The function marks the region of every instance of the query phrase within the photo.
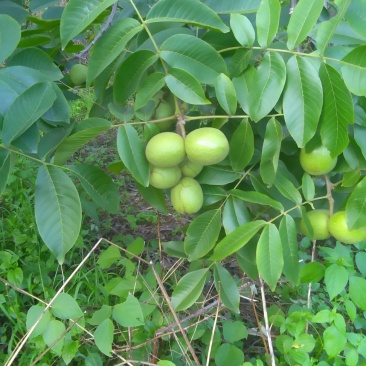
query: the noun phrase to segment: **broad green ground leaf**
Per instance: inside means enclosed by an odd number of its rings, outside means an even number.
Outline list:
[[[140,82],[142,77],[146,71],[151,65],[157,61],[158,57],[154,52],[147,50],[140,50],[133,53],[124,60],[118,68],[115,75],[113,86],[113,90],[114,100],[118,103],[123,103],[127,101],[133,94],[136,90]]]
[[[17,268],[12,268],[7,271],[7,278],[8,282],[15,286],[19,287],[22,285],[24,277],[23,270],[19,267],[15,267]]]
[[[233,84],[230,78],[224,74],[220,73],[217,78],[215,84],[215,90],[217,99],[221,107],[226,113],[230,115],[234,115],[236,111],[237,107],[237,101],[235,89]]]
[[[230,143],[230,149],[229,154],[231,165],[234,171],[240,171],[244,169],[250,162],[253,156],[254,152],[254,136],[252,128],[248,119],[243,119],[240,123],[233,134]]]
[[[347,223],[350,229],[357,229],[365,226],[366,214],[366,178],[363,178],[357,185],[353,190],[347,201],[346,208],[346,213]]]
[[[101,352],[109,357],[111,357],[112,346],[114,334],[114,326],[112,321],[108,318],[102,322],[100,323],[94,332],[94,340],[96,345]]]
[[[289,50],[293,49],[301,43],[308,35],[316,23],[318,19],[323,8],[323,2],[316,0],[300,0],[295,7],[294,11],[291,15],[287,28],[288,36],[287,46]]]
[[[340,354],[344,349],[346,345],[347,341],[347,339],[346,334],[344,334],[333,325],[327,327],[324,332],[323,335],[324,344],[324,348],[330,358],[333,358]]]
[[[325,145],[331,153],[332,156],[338,156],[346,147],[349,141],[348,136],[348,125],[354,122],[354,113],[352,97],[340,75],[332,66],[324,63],[321,67],[319,74],[322,84],[324,93],[323,100],[323,108],[320,117],[320,132],[323,145]]]
[[[215,365],[219,366],[236,365],[242,365],[244,361],[244,352],[239,348],[233,345],[228,343],[223,343],[218,349],[215,355]]]
[[[355,262],[357,266],[358,269],[363,276],[366,277],[366,252],[358,252],[355,257]]]
[[[321,82],[317,72],[309,61],[302,57],[294,56],[287,62],[287,79],[284,91],[283,102],[283,109],[286,125],[291,135],[299,147],[304,147],[307,142],[313,137],[317,129],[318,123],[322,108],[323,102],[323,92]]]
[[[136,97],[134,105],[134,110],[138,110],[144,107],[148,102],[151,99],[164,87],[165,83],[165,75],[159,72],[155,72],[146,77],[146,78],[142,83],[136,94]]]
[[[2,136],[3,143],[7,145],[20,136],[38,120],[52,105],[56,98],[56,96],[52,88],[52,86],[48,81],[43,83],[39,83],[32,86],[27,89],[16,98],[7,111],[4,117]]]
[[[294,219],[289,215],[285,215],[280,222],[279,231],[281,239],[282,245],[284,263],[283,270],[284,275],[288,278],[295,284],[297,284],[299,280],[299,269],[300,271],[299,262],[297,233],[296,225]]]
[[[102,305],[102,307],[98,310],[94,311],[91,319],[88,320],[88,323],[92,325],[98,325],[106,319],[111,317],[112,313],[112,307],[107,305]]]
[[[37,226],[41,237],[46,245],[55,256],[60,264],[64,263],[65,255],[72,247],[75,243],[80,233],[82,215],[81,208],[80,198],[75,186],[69,177],[59,168],[52,166],[41,166],[37,175],[35,193],[35,214]]]
[[[349,6],[347,9],[346,15],[346,19],[352,29],[364,38],[366,37],[366,30],[364,26],[365,24],[366,19],[365,6],[365,2],[362,0],[351,0],[353,1],[349,1]]]
[[[298,204],[301,204],[302,200],[301,194],[299,192],[298,188],[294,185],[292,181],[279,170],[276,175],[276,178],[274,184],[275,186],[282,195],[288,199]]]
[[[233,13],[230,17],[230,26],[235,37],[238,42],[244,47],[248,47],[248,48],[252,47],[255,39],[255,32],[252,24],[247,17],[241,14]]]
[[[345,300],[344,304],[345,306],[346,312],[352,322],[354,322],[356,318],[357,314],[357,309],[354,303],[350,300]]]
[[[198,80],[185,71],[180,69],[173,68],[169,70],[169,74],[165,77],[166,84],[170,91],[180,99],[190,104],[194,104],[201,105],[210,104],[210,101],[205,97],[204,92]]]
[[[338,264],[333,264],[326,268],[324,282],[325,280],[326,289],[329,295],[329,299],[331,300],[342,292],[345,288],[348,282],[348,271],[342,266]]]
[[[89,83],[104,71],[121,53],[125,51],[125,47],[130,40],[143,29],[142,25],[137,20],[130,18],[125,18],[113,24],[102,36],[93,47],[88,64],[88,74],[87,79]]]
[[[39,305],[34,305],[30,307],[27,313],[26,324],[26,328],[28,332],[30,329],[35,323],[41,315],[43,313],[42,317],[32,332],[30,337],[31,339],[36,337],[42,334],[50,320],[51,320],[51,315],[49,310],[48,310],[44,312],[45,306],[38,304]]]
[[[113,264],[118,261],[117,260],[121,258],[121,254],[120,250],[116,247],[112,245],[105,250],[100,253],[97,263],[102,269],[110,268],[109,267]]]
[[[223,32],[228,32],[229,28],[225,25],[217,14],[207,6],[197,0],[185,0],[184,3],[173,0],[161,0],[151,8],[146,17],[146,23],[165,22],[171,22],[188,23],[196,25],[200,27],[212,29]]]
[[[145,187],[138,183],[137,184],[137,188],[142,197],[154,208],[158,210],[160,212],[164,214],[168,213],[166,206],[165,199],[165,195],[163,191],[154,187],[151,186]]]
[[[279,202],[262,193],[254,191],[245,191],[237,189],[233,189],[229,191],[230,195],[246,202],[269,206],[281,212],[284,210],[284,209],[283,205]]]
[[[20,26],[16,20],[12,17],[6,14],[0,14],[0,64],[11,55],[16,48],[19,41],[21,37],[21,30]]]
[[[131,294],[129,294],[125,302],[118,304],[113,307],[113,311],[112,316],[115,321],[119,324],[124,327],[132,327],[144,325],[145,322],[141,305],[136,297]]]
[[[48,77],[49,81],[55,81],[59,80],[63,77],[62,73],[51,57],[44,51],[38,48],[31,47],[22,50],[15,54],[9,61],[7,66],[23,66],[32,68],[37,70],[41,72]]]
[[[242,321],[234,321],[228,320],[230,321],[223,321],[223,336],[226,342],[233,343],[243,339],[247,339],[248,335],[248,330],[247,328]]]
[[[60,28],[60,35],[63,50],[65,48],[69,41],[78,35],[94,21],[101,13],[115,2],[114,0],[69,0],[66,5],[61,17]]]
[[[256,15],[256,20],[257,36],[259,45],[263,48],[268,47],[272,42],[277,32],[280,18],[281,6],[280,2],[277,0],[262,0]]]
[[[11,157],[9,152],[5,150],[0,150],[0,196],[4,190],[6,186],[11,166]]]
[[[57,343],[53,345],[51,349],[58,355],[61,355],[63,346],[65,341],[64,334],[66,330],[65,324],[59,320],[53,319],[51,320],[50,320],[45,329],[43,333],[43,339],[47,346],[51,346],[56,340],[58,342]]]
[[[83,187],[93,200],[102,208],[112,213],[118,213],[119,211],[120,194],[118,188],[109,175],[108,175],[102,170],[99,167],[87,164],[78,164],[70,167],[71,171],[76,175]]]
[[[176,364],[170,361],[166,360],[161,360],[157,362],[157,365],[160,366],[176,366]]]
[[[251,217],[249,212],[243,201],[239,199],[234,196],[229,196],[224,206],[223,213],[223,226],[227,235],[243,224],[251,221]]]
[[[65,139],[58,147],[55,154],[54,161],[55,164],[60,165],[64,164],[71,156],[88,142],[102,132],[110,128],[111,122],[101,118],[89,118],[84,120],[80,123],[79,130],[74,133]]]
[[[190,261],[196,260],[206,255],[215,245],[219,235],[221,227],[221,210],[209,210],[197,217],[189,224],[184,242],[184,249]]]
[[[219,261],[225,258],[234,253],[244,246],[255,234],[267,224],[264,220],[256,220],[244,224],[240,226],[233,231],[219,242],[215,248],[211,260],[215,261]]]
[[[259,239],[257,247],[256,257],[257,265],[259,273],[263,279],[269,286],[272,291],[274,291],[283,269],[284,263],[283,252],[280,234],[277,228],[274,224],[268,224],[263,230]]]
[[[305,173],[304,172],[302,179],[302,191],[304,196],[307,201],[313,201],[313,200],[315,196],[315,185],[313,180],[309,174]]]
[[[183,70],[199,81],[201,83],[214,85],[217,78],[220,73],[226,73],[227,71],[225,62],[221,55],[209,44],[201,39],[188,34],[178,34],[170,37],[163,43],[160,49],[160,56],[171,68]]]
[[[310,262],[301,267],[300,272],[300,281],[303,283],[314,283],[318,282],[324,277],[325,271],[326,270],[324,265],[318,262]]]
[[[145,145],[140,139],[136,130],[130,125],[127,124],[120,127],[118,131],[117,140],[117,147],[119,155],[123,163],[126,167],[131,173],[135,180],[139,183],[144,187],[147,187],[149,183],[149,165],[145,156]]]
[[[56,298],[52,304],[51,310],[53,315],[58,318],[65,320],[67,319],[71,319],[75,320],[80,317],[83,316],[83,312],[80,307],[76,301],[72,296],[67,293],[61,292]]]
[[[278,53],[266,52],[249,85],[250,87],[248,101],[249,114],[252,119],[257,122],[267,115],[274,108],[280,97],[284,87],[286,79],[286,67],[283,58]]]
[[[352,0],[341,0],[337,1],[338,13],[333,17],[329,20],[321,22],[318,27],[316,35],[316,40],[317,50],[323,54],[326,48],[329,44],[339,24],[344,18],[346,11]]]
[[[62,358],[66,365],[70,364],[75,357],[79,349],[79,341],[64,340],[66,341],[62,350]]]
[[[228,309],[238,314],[240,313],[239,309],[240,295],[238,287],[234,279],[229,272],[229,271],[224,268],[220,263],[216,263],[214,269],[214,276],[215,286],[217,291],[220,295],[221,300]]]
[[[341,72],[346,85],[350,92],[358,96],[366,96],[366,45],[362,45],[357,47],[347,54],[342,60]]]
[[[278,167],[279,155],[280,153],[283,134],[281,125],[273,116],[267,123],[263,144],[262,149],[262,154],[260,164],[260,174],[262,179],[264,183],[270,186],[274,183]]]
[[[351,299],[358,308],[365,311],[366,309],[366,281],[364,278],[353,276],[352,275],[349,279],[349,294]]]
[[[176,311],[181,311],[186,309],[192,306],[201,294],[207,278],[210,271],[206,268],[190,272],[186,274],[180,279],[175,288],[172,294],[171,302],[173,306]]]

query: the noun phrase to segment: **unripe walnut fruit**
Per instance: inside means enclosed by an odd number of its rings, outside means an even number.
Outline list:
[[[181,175],[181,169],[177,166],[169,168],[163,168],[151,166],[150,169],[150,185],[156,188],[161,189],[167,189],[172,187],[176,185],[180,181]]]
[[[87,78],[87,74],[88,68],[86,65],[80,64],[76,64],[72,66],[70,70],[70,79],[74,85],[81,85],[85,83]]]
[[[366,240],[366,226],[358,229],[349,229],[347,225],[346,216],[346,211],[339,211],[330,217],[328,224],[328,229],[331,235],[337,240],[345,244],[355,244],[364,240]]]
[[[208,127],[200,128],[193,131],[188,134],[185,140],[185,146],[187,157],[191,162],[202,165],[212,165],[220,162],[229,154],[229,144],[225,135],[219,129]]]
[[[313,230],[313,236],[306,227],[303,218],[301,221],[300,226],[302,233],[308,237],[313,240],[324,240],[329,238],[330,236],[328,229],[329,211],[324,209],[318,209],[307,212],[307,217]]]
[[[203,204],[203,194],[202,189],[200,185],[197,181],[192,178],[188,177],[184,177],[176,186],[172,188],[171,193],[171,202],[174,208],[178,213],[182,214],[186,213],[191,214],[198,212],[201,208]]]
[[[317,176],[326,174],[330,172],[335,166],[337,162],[337,158],[332,157],[329,150],[324,146],[320,146],[309,152],[306,152],[305,148],[301,149],[300,154],[300,163],[305,172],[311,175]]]
[[[174,114],[174,106],[166,102],[162,101],[158,106],[155,111],[155,119],[162,119],[173,116]],[[175,121],[177,119],[173,118],[168,120],[159,122],[157,123],[156,124],[160,131],[165,131],[169,129]]]
[[[180,165],[180,166],[183,176],[194,178],[195,177],[200,173],[203,168],[203,165],[191,162],[190,160],[186,158]]]
[[[147,144],[145,152],[147,160],[154,166],[164,168],[177,166],[184,160],[185,156],[185,151],[184,142],[183,138],[179,135],[175,133],[171,132],[164,132],[159,134],[152,137]]]

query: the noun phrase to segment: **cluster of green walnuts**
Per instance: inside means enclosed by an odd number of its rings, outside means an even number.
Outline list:
[[[200,173],[204,166],[216,164],[222,161],[229,154],[229,144],[227,138],[220,130],[209,127],[204,127],[192,131],[184,139],[180,134],[173,132],[162,132],[154,136],[148,141],[145,152],[146,157],[150,164],[150,185],[159,189],[171,189],[170,193],[170,197],[173,208],[180,214],[188,213],[193,214],[199,211],[203,204],[203,194],[201,186],[194,178]]]
[[[325,209],[315,209],[308,212],[307,217],[311,226],[313,233],[310,233],[304,219],[300,223],[301,230],[303,234],[315,240],[324,240],[333,237],[337,240],[345,244],[355,244],[366,239],[366,226],[358,229],[349,229],[346,218],[346,213],[344,210],[333,213]],[[333,170],[337,162],[337,158],[332,156],[327,148],[323,146],[320,146],[309,152],[304,149],[300,150],[300,163],[305,172],[314,176],[318,176],[327,174]]]

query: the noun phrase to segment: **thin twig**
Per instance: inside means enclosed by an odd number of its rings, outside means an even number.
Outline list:
[[[311,305],[311,299],[312,283],[310,282],[308,286],[307,303],[307,308],[310,309]],[[316,246],[317,241],[315,240],[314,239],[312,249],[311,262],[314,262],[315,258],[315,254]],[[305,333],[308,333],[308,328],[309,324],[307,320],[306,325]]]
[[[207,355],[207,359],[206,366],[209,366],[210,362],[210,356],[215,333],[217,322],[220,306],[218,305],[216,311],[213,327],[210,341]],[[218,296],[218,304],[220,303],[220,289],[219,287]],[[220,288],[220,283],[219,286]]]
[[[334,187],[333,183],[330,180],[327,174],[325,177],[325,178],[327,193],[327,197],[329,204],[329,215],[331,216],[333,215],[334,207],[334,199],[332,195],[332,191]]]
[[[269,362],[272,366],[276,366],[274,353],[272,341],[271,336],[271,330],[269,324],[267,309],[266,302],[263,279],[259,276],[261,293],[262,301],[263,315],[265,323],[265,327],[269,352],[270,358]]]

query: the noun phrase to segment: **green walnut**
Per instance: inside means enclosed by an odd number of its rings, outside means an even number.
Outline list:
[[[86,82],[87,76],[88,67],[86,65],[80,64],[76,64],[72,66],[70,70],[70,79],[74,85],[78,85],[76,86],[82,85]]]
[[[187,157],[191,162],[205,166],[206,165],[212,165],[220,162],[229,154],[229,144],[225,135],[219,129],[208,127],[200,128],[193,131],[188,134],[185,141],[185,146]]]
[[[358,229],[349,229],[347,225],[346,216],[346,211],[339,211],[330,217],[328,224],[328,229],[330,234],[337,240],[345,244],[355,244],[364,240],[366,240],[366,226]]]
[[[180,165],[180,166],[182,173],[183,176],[194,178],[195,177],[200,173],[203,168],[203,165],[191,162],[190,160],[186,158]]]
[[[169,168],[163,168],[151,166],[150,169],[150,185],[156,188],[161,189],[167,189],[172,187],[176,185],[180,181],[181,175],[181,169],[177,166]]]
[[[171,193],[171,202],[174,208],[178,213],[182,214],[186,213],[191,214],[198,212],[201,208],[203,204],[203,194],[202,189],[200,185],[197,181],[192,178],[188,177],[184,177],[176,186],[172,188]]]
[[[154,166],[164,168],[172,167],[177,166],[184,160],[185,156],[185,152],[184,141],[182,137],[176,133],[172,132],[163,132],[152,137],[147,144],[145,152],[146,157],[149,162]]]
[[[162,119],[170,117],[174,115],[175,110],[173,105],[164,101],[162,101],[158,106],[155,111],[155,119]],[[156,124],[160,131],[165,131],[169,129],[174,123],[176,120],[176,118],[171,118],[171,119],[163,121],[156,123]]]
[[[304,235],[314,240],[324,240],[329,238],[330,234],[328,230],[329,211],[324,209],[318,209],[307,212],[307,217],[313,230],[313,236],[305,225],[303,220],[301,220],[300,225],[301,230]]]
[[[324,146],[320,146],[309,152],[308,152],[303,148],[300,152],[300,163],[305,172],[311,175],[317,176],[326,174],[330,172],[335,166],[337,162],[337,158],[332,157],[329,150]]]

